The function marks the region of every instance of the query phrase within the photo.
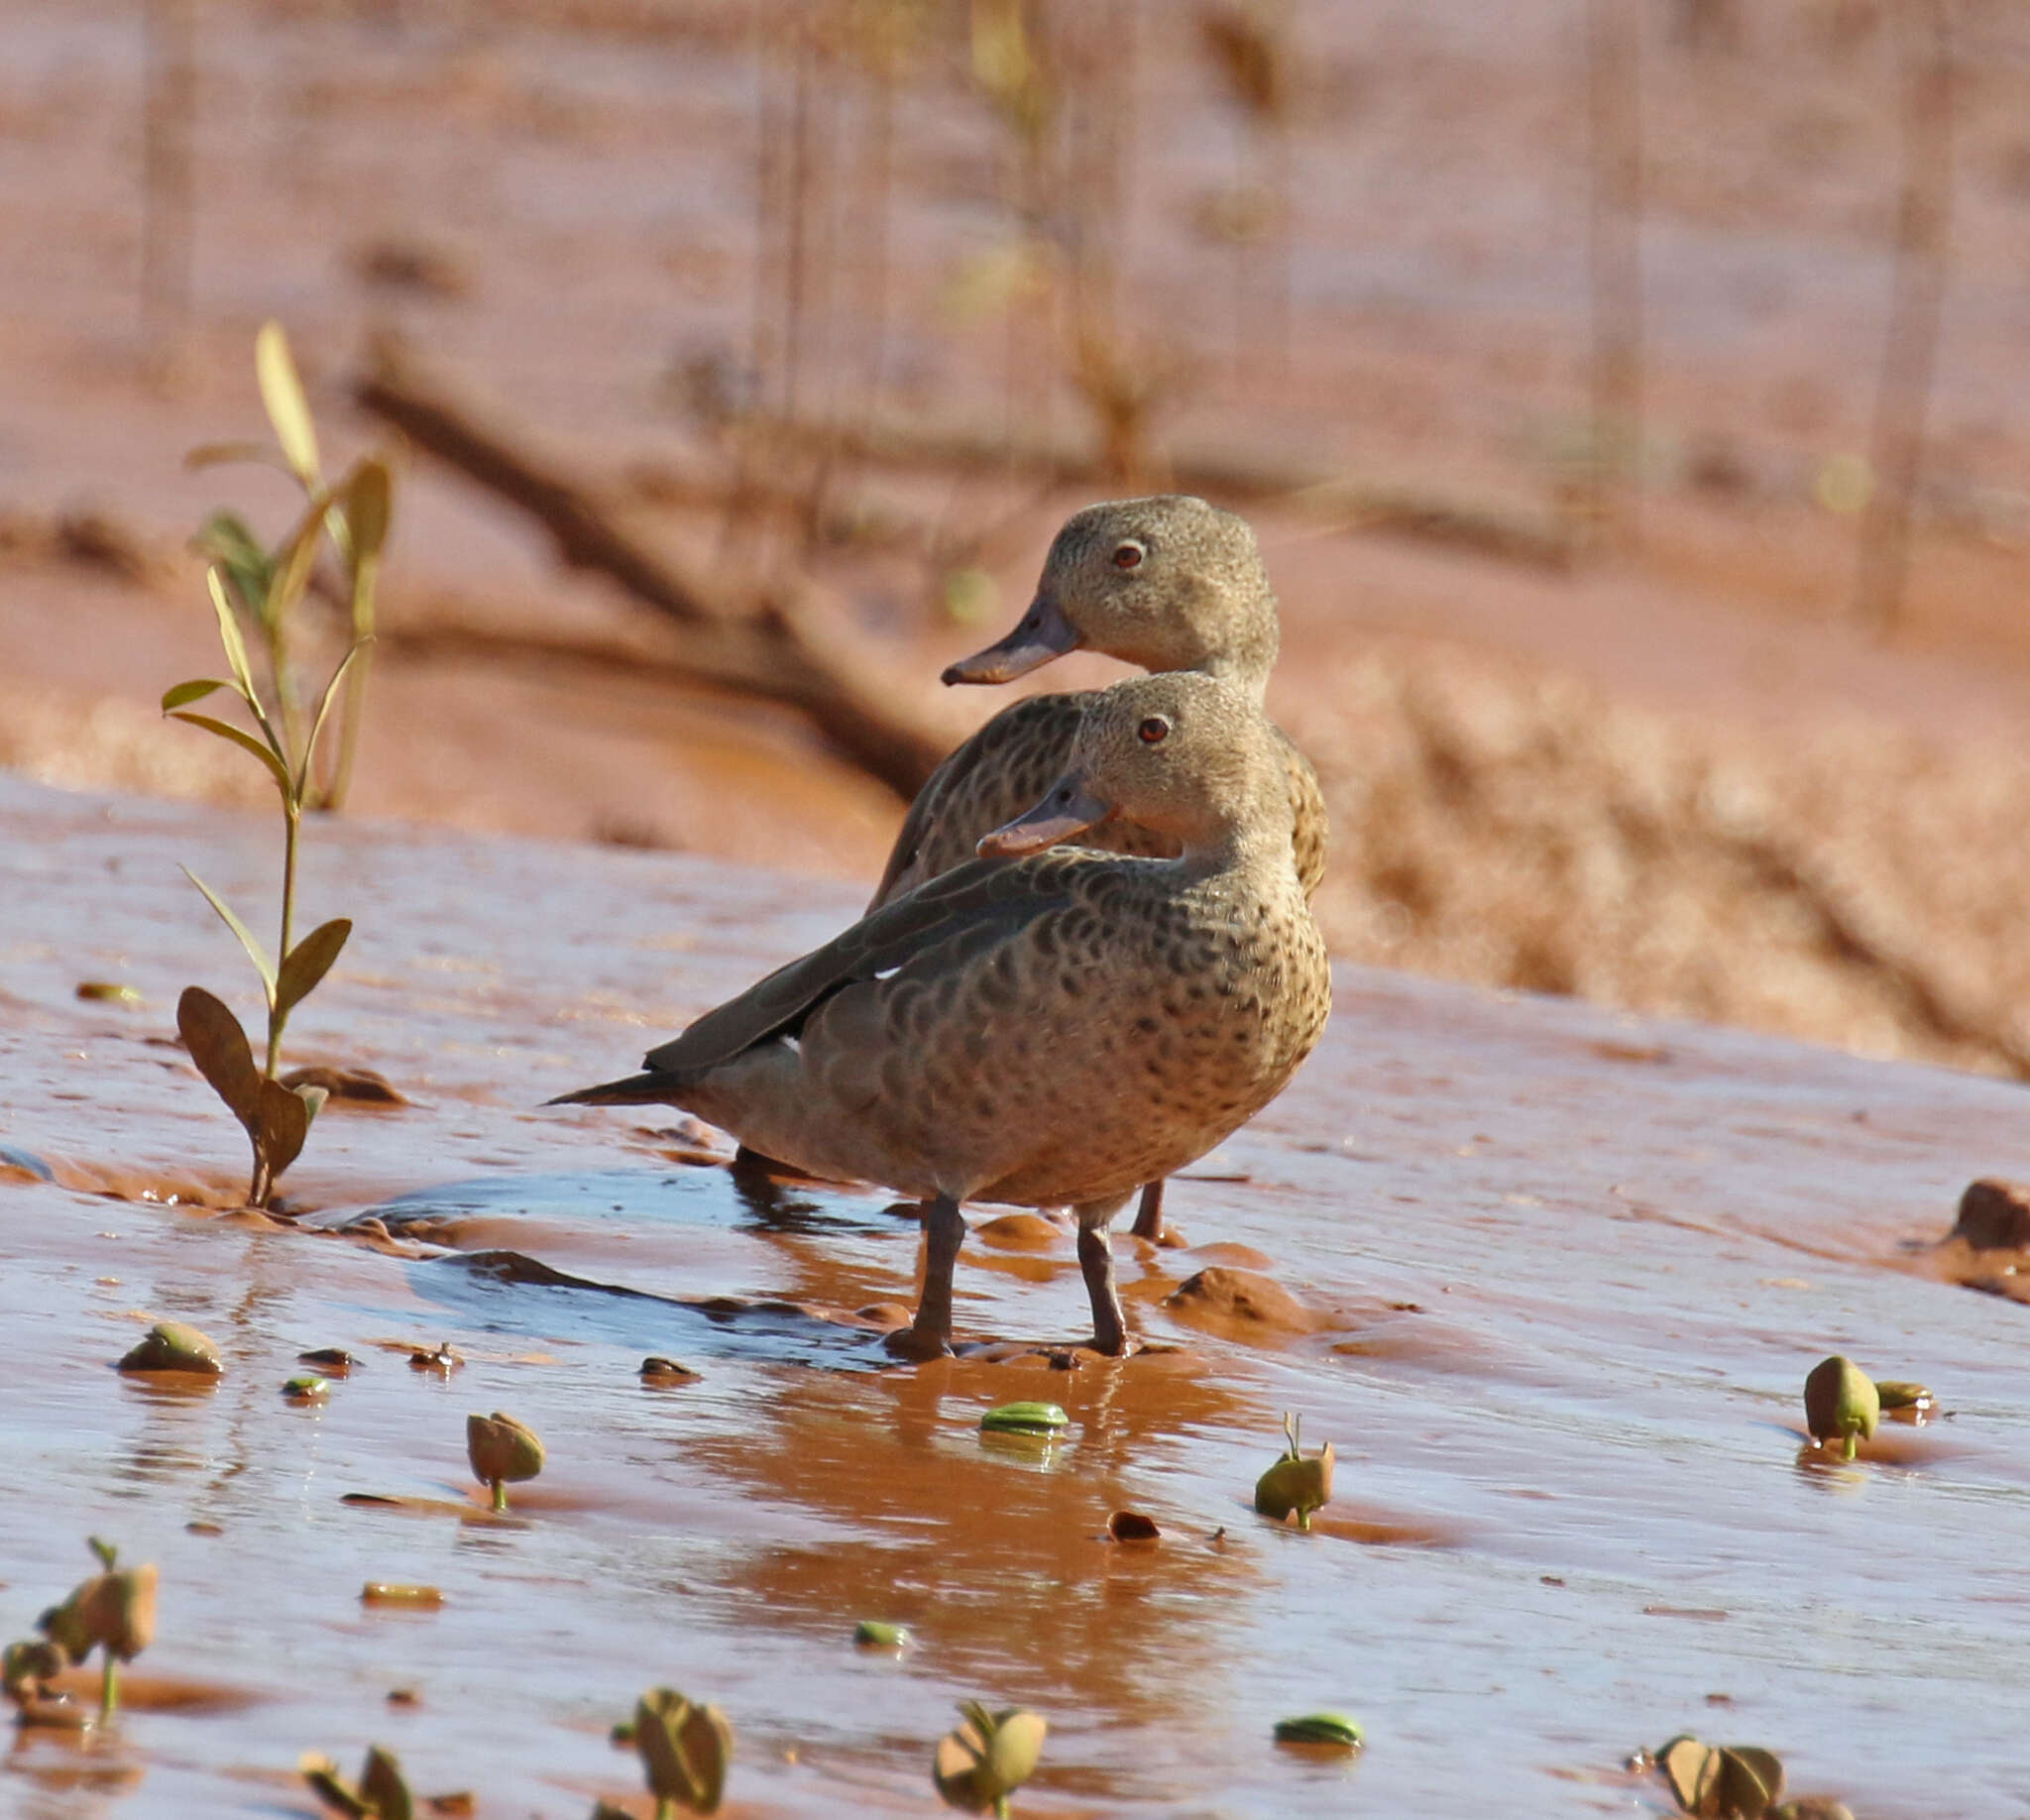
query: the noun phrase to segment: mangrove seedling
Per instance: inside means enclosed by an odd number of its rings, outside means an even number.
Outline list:
[[[539,1437],[524,1422],[498,1411],[489,1417],[469,1415],[467,1422],[468,1457],[476,1477],[492,1488],[494,1512],[504,1512],[508,1509],[507,1484],[534,1479],[545,1465],[545,1449]]]
[[[1296,1514],[1299,1528],[1308,1532],[1311,1514],[1329,1502],[1333,1490],[1334,1450],[1328,1441],[1315,1456],[1303,1457],[1299,1445],[1300,1418],[1287,1412],[1284,1419],[1286,1451],[1257,1481],[1254,1494],[1255,1511],[1281,1522]]]
[[[267,1014],[265,1063],[257,1070],[245,1028],[223,1001],[198,986],[186,987],[177,1004],[177,1027],[197,1069],[246,1129],[254,1153],[249,1204],[267,1207],[278,1179],[301,1151],[310,1123],[326,1097],[322,1087],[287,1087],[278,1079],[282,1039],[290,1013],[332,967],[352,931],[348,919],[333,919],[293,941],[300,823],[305,812],[335,805],[351,757],[343,751],[337,783],[318,782],[317,751],[328,717],[343,688],[348,739],[355,731],[372,619],[374,581],[390,518],[391,481],[386,463],[364,458],[334,487],[322,482],[309,410],[279,324],[269,323],[256,342],[261,391],[281,446],[279,459],[306,494],[306,507],[275,553],[267,554],[236,519],[216,517],[199,547],[212,557],[206,579],[230,677],[191,679],[165,692],[162,712],[233,743],[262,763],[279,791],[283,823],[280,936],[274,959],[222,897],[186,867],[186,874],[243,946],[262,980]],[[289,644],[289,629],[326,536],[337,547],[353,581],[354,636],[306,717]],[[221,690],[238,697],[252,728],[193,711],[191,705]],[[265,635],[269,672],[266,690],[257,682],[240,622],[244,612]],[[238,444],[194,452],[193,460],[275,459],[275,451]]]
[[[409,1789],[395,1758],[377,1745],[369,1748],[361,1775],[356,1783],[346,1781],[334,1760],[317,1753],[307,1753],[299,1760],[298,1770],[321,1801],[352,1820],[412,1820],[418,1804]]]
[[[673,1689],[658,1686],[639,1699],[631,1725],[631,1740],[642,1762],[647,1784],[656,1801],[656,1820],[672,1820],[679,1808],[708,1815],[719,1809],[733,1749],[733,1731],[723,1713],[712,1705],[697,1705]]]
[[[392,515],[393,478],[389,461],[379,454],[362,457],[334,484],[324,479],[314,421],[282,324],[271,319],[256,337],[256,373],[263,404],[276,437],[275,444],[233,441],[203,445],[187,453],[184,466],[193,469],[249,461],[282,470],[303,494],[303,508],[276,546],[268,548],[240,514],[226,508],[213,512],[191,541],[194,550],[209,561],[241,617],[260,641],[273,712],[282,734],[283,757],[305,751],[305,688],[297,657],[302,632],[297,620],[320,551],[328,541],[338,560],[351,636],[337,756],[327,779],[312,770],[306,781],[303,806],[312,811],[341,808],[347,794],[362,727],[375,628],[378,575]]]
[[[1847,1358],[1837,1355],[1827,1358],[1812,1370],[1805,1381],[1804,1400],[1808,1430],[1816,1442],[1844,1439],[1844,1460],[1853,1461],[1857,1456],[1858,1438],[1871,1438],[1875,1432],[1880,1413],[1880,1396],[1873,1382]]]
[[[991,1812],[1000,1820],[1007,1820],[1009,1795],[1035,1772],[1048,1729],[1042,1716],[1022,1708],[990,1713],[978,1700],[960,1703],[963,1723],[939,1741],[934,1758],[933,1776],[938,1792],[947,1805],[969,1813]]]
[[[117,1548],[93,1536],[88,1542],[103,1571],[80,1583],[61,1604],[45,1611],[37,1621],[37,1629],[72,1663],[82,1664],[95,1647],[102,1650],[100,1721],[109,1721],[117,1710],[117,1663],[133,1659],[153,1642],[160,1571],[154,1563],[124,1570],[117,1567]]]
[[[1766,1820],[1783,1793],[1784,1773],[1780,1761],[1768,1751],[1750,1747],[1714,1747],[1688,1735],[1677,1736],[1656,1752],[1656,1763],[1682,1811],[1701,1820]]]

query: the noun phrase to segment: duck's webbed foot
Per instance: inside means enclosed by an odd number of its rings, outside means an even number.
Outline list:
[[[1117,1290],[1108,1223],[1121,1201],[1075,1208],[1079,1223],[1077,1252],[1091,1307],[1094,1329],[1093,1348],[1106,1356],[1121,1356],[1127,1349],[1125,1323]]]
[[[916,1322],[885,1335],[883,1347],[890,1356],[907,1363],[926,1363],[941,1357],[953,1356],[954,1351],[949,1334],[942,1335],[921,1329]]]
[[[913,1324],[888,1336],[885,1346],[895,1356],[919,1362],[952,1353],[952,1296],[954,1267],[966,1230],[957,1200],[941,1194],[928,1203],[925,1214],[926,1250],[925,1278]]]

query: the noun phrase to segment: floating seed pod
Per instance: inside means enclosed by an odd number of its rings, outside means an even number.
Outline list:
[[[671,1388],[698,1381],[701,1374],[675,1360],[655,1354],[644,1359],[637,1374],[645,1387],[656,1389]]]
[[[1122,1543],[1153,1543],[1161,1538],[1161,1530],[1153,1520],[1139,1512],[1124,1510],[1113,1513],[1108,1522],[1108,1534],[1114,1541]]]
[[[1835,1355],[1815,1366],[1805,1381],[1804,1400],[1808,1428],[1814,1439],[1822,1442],[1844,1437],[1844,1459],[1854,1461],[1857,1453],[1857,1437],[1873,1437],[1881,1409],[1877,1387],[1846,1357]]]
[[[1054,1436],[1068,1425],[1069,1418],[1061,1406],[1043,1402],[1017,1402],[991,1408],[980,1417],[981,1431]]]
[[[911,1640],[910,1632],[903,1626],[879,1621],[863,1620],[856,1623],[853,1640],[856,1646],[868,1649],[899,1649],[908,1645]]]
[[[282,1393],[290,1401],[304,1404],[322,1402],[328,1400],[330,1389],[329,1381],[319,1376],[307,1374],[291,1377],[283,1383]]]
[[[590,1820],[635,1820],[635,1816],[626,1809],[601,1799],[596,1804]]]
[[[363,1605],[427,1610],[440,1609],[443,1603],[443,1594],[437,1586],[415,1583],[370,1582],[363,1586],[361,1597]]]
[[[464,1360],[446,1341],[434,1349],[416,1348],[410,1352],[408,1363],[411,1369],[421,1371],[433,1371],[447,1377],[454,1371],[463,1367]]]
[[[965,1722],[939,1741],[934,1758],[933,1776],[938,1792],[947,1805],[968,1812],[991,1812],[1005,1817],[1008,1796],[1035,1772],[1049,1726],[1041,1716],[1022,1708],[989,1713],[979,1701],[966,1701],[959,1706]]]
[[[1688,1735],[1679,1735],[1657,1751],[1656,1762],[1682,1811],[1701,1820],[1762,1820],[1783,1792],[1784,1772],[1780,1762],[1772,1753],[1753,1747],[1712,1747]]]
[[[1929,1413],[1935,1406],[1934,1394],[1926,1387],[1916,1382],[1883,1380],[1874,1383],[1881,1413],[1909,1413],[1919,1417]]]
[[[169,1321],[156,1323],[144,1338],[119,1360],[118,1369],[129,1373],[183,1372],[214,1376],[221,1375],[223,1368],[218,1346],[205,1334],[186,1323]]]
[[[1357,1752],[1364,1748],[1365,1738],[1361,1726],[1344,1715],[1327,1711],[1280,1720],[1274,1727],[1274,1737],[1277,1744]]]
[[[1253,1507],[1259,1513],[1281,1522],[1296,1514],[1300,1529],[1308,1530],[1310,1515],[1329,1502],[1333,1486],[1334,1450],[1328,1441],[1316,1456],[1302,1457],[1299,1444],[1300,1418],[1286,1413],[1284,1423],[1287,1445],[1285,1453],[1256,1482]]]
[[[490,1417],[469,1414],[467,1425],[468,1458],[477,1477],[492,1488],[494,1511],[507,1511],[506,1484],[533,1479],[543,1470],[546,1454],[542,1443],[530,1427],[513,1418],[498,1411]]]
[[[297,1362],[332,1378],[345,1378],[360,1361],[346,1349],[335,1347],[324,1347],[299,1353]]]
[[[99,980],[84,980],[75,985],[74,994],[78,1000],[108,1002],[138,1007],[143,1001],[142,995],[135,987],[123,983]]]
[[[704,1815],[718,1811],[734,1744],[732,1727],[718,1707],[697,1705],[670,1688],[654,1688],[640,1698],[633,1719],[633,1741],[643,1763],[648,1786],[657,1799],[659,1816],[673,1804]]]

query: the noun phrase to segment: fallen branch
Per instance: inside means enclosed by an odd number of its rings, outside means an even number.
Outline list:
[[[907,801],[942,760],[949,741],[937,730],[901,711],[846,647],[846,639],[805,590],[792,586],[733,586],[695,568],[673,552],[650,546],[614,516],[590,488],[530,451],[527,439],[489,423],[412,371],[397,352],[378,349],[374,370],[354,385],[355,401],[403,432],[413,444],[536,518],[548,531],[567,566],[607,574],[636,599],[685,628],[676,667],[693,680],[792,707],[840,751]]]

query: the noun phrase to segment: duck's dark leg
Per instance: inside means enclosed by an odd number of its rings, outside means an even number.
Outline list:
[[[1144,1186],[1142,1190],[1136,1218],[1132,1228],[1133,1236],[1154,1241],[1161,1239],[1163,1232],[1163,1206],[1165,1179],[1159,1179]]]
[[[1116,1357],[1126,1351],[1125,1325],[1116,1285],[1109,1225],[1126,1196],[1110,1201],[1084,1204],[1073,1209],[1079,1223],[1077,1246],[1079,1260],[1091,1306],[1094,1328],[1094,1348],[1101,1353]]]
[[[911,1326],[892,1334],[886,1342],[890,1350],[906,1358],[927,1359],[951,1353],[953,1277],[956,1261],[966,1230],[957,1199],[941,1194],[928,1203],[925,1217],[926,1249],[925,1279],[916,1314]]]

